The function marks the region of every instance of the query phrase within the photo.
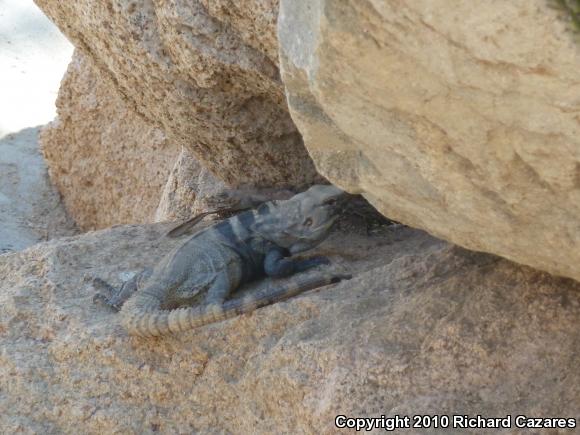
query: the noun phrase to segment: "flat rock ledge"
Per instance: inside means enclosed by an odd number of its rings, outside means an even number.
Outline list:
[[[149,226],[122,226],[36,245],[22,252],[0,255],[0,409],[0,426],[9,433],[77,433],[80,424],[86,433],[335,433],[335,415],[366,416],[449,413],[494,416],[516,415],[580,417],[580,367],[577,362],[580,339],[580,284],[523,267],[491,255],[468,252],[406,227],[384,227],[370,238],[362,232],[340,228],[316,251],[331,257],[334,269],[351,271],[355,278],[234,319],[175,336],[152,340],[130,339],[118,325],[116,314],[90,303],[95,292],[89,280],[96,275],[117,285],[131,272],[153,263],[179,241],[164,238],[168,225],[157,224]]]

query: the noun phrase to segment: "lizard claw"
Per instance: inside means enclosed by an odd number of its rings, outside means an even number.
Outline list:
[[[98,293],[93,296],[93,303],[98,305],[105,306],[115,311],[119,311],[119,307],[112,303],[108,297],[100,293]]]

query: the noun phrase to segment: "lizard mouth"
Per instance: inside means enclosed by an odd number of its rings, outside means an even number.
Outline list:
[[[311,249],[321,243],[326,237],[330,228],[334,223],[337,217],[338,216],[333,216],[322,224],[315,228],[311,230],[310,235],[306,236],[300,237],[296,243],[289,247],[289,250],[292,255],[298,253]]]

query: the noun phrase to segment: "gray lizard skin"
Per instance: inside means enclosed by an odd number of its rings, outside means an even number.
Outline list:
[[[247,211],[213,225],[193,235],[163,258],[154,269],[125,283],[115,295],[108,299],[98,294],[99,299],[120,310],[121,322],[130,335],[149,337],[183,331],[236,316],[287,298],[308,290],[350,278],[348,275],[321,273],[314,276],[302,276],[298,273],[329,262],[325,257],[296,260],[290,256],[313,248],[326,238],[332,225],[342,210],[346,194],[335,186],[317,185],[287,200],[266,202],[255,210]],[[293,276],[287,281],[237,299],[226,300],[231,293],[243,284],[264,276],[278,277]]]

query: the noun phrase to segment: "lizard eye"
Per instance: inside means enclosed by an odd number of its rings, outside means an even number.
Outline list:
[[[324,200],[324,205],[328,205],[333,206],[337,203],[337,200],[334,198],[330,198],[332,199],[329,199],[325,201]]]
[[[312,218],[308,217],[310,218],[308,218],[303,222],[303,226],[308,227],[310,227],[311,226],[313,222]]]

